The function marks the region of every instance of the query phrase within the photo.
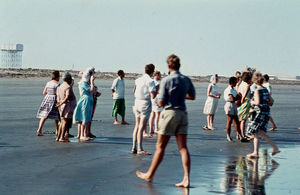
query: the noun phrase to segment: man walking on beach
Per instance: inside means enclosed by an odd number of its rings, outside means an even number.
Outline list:
[[[155,154],[154,154],[151,165],[146,173],[143,173],[139,171],[135,171],[138,177],[149,182],[151,182],[154,176],[156,170],[161,162],[163,158],[165,149],[167,145],[171,135],[175,135],[179,151],[180,151],[184,172],[184,176],[182,181],[175,186],[180,187],[189,187],[190,183],[189,179],[190,169],[190,158],[187,146],[187,132],[188,122],[185,101],[185,99],[194,100],[195,98],[195,90],[193,85],[190,79],[179,72],[180,64],[180,58],[173,54],[168,57],[167,61],[170,75],[162,80],[159,92],[158,99],[158,106],[164,106],[159,123],[159,128]]]
[[[151,102],[151,98],[153,99],[155,98],[157,93],[155,83],[153,79],[152,78],[155,67],[153,64],[148,64],[145,68],[145,74],[137,79],[135,80],[134,93],[135,99],[135,103],[133,109],[133,111],[135,115],[136,120],[136,124],[133,133],[133,144],[131,152],[132,154],[147,155],[152,155],[148,152],[144,151],[142,146],[143,136],[143,131],[145,128],[152,110]],[[136,145],[137,142],[137,147]]]
[[[125,99],[125,85],[124,80],[125,74],[123,70],[120,70],[117,72],[118,76],[119,77],[114,80],[111,88],[112,92],[112,96],[114,101],[113,106],[112,116],[114,117],[114,125],[119,125],[120,123],[117,119],[117,114],[118,114],[122,117],[122,121],[121,124],[125,125],[129,124],[125,121]]]

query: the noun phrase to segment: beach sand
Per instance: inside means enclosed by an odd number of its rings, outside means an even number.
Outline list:
[[[245,155],[252,151],[252,143],[226,142],[225,127],[226,120],[223,109],[224,101],[221,96],[215,120],[216,131],[203,131],[202,127],[206,121],[206,116],[202,113],[205,100],[207,83],[195,83],[197,96],[195,101],[187,102],[189,117],[189,128],[188,145],[191,156],[191,189],[175,188],[174,184],[180,181],[183,175],[180,158],[174,137],[170,140],[164,159],[158,170],[152,183],[148,183],[138,179],[135,174],[136,170],[145,171],[150,165],[152,156],[145,156],[131,155],[132,131],[134,127],[134,116],[132,112],[133,100],[133,81],[126,81],[126,120],[131,124],[126,126],[114,126],[111,115],[112,103],[110,86],[112,81],[97,80],[96,84],[99,88],[102,95],[98,100],[92,131],[98,137],[93,141],[86,143],[78,143],[76,139],[72,139],[70,143],[56,143],[54,134],[46,134],[40,138],[35,135],[39,120],[34,118],[43,98],[42,91],[48,79],[12,79],[0,78],[0,171],[0,194],[163,194],[213,194],[217,193],[242,194],[256,193],[277,194],[300,194],[299,182],[300,158],[300,133],[298,129],[300,108],[299,102],[300,92],[300,86],[273,86],[273,95],[275,103],[271,110],[272,116],[278,127],[277,131],[267,133],[280,148],[281,153],[271,159],[265,154],[271,152],[269,146],[263,141],[260,152],[261,158],[257,161],[245,160]],[[144,139],[144,149],[152,153],[155,151],[155,137],[151,139]],[[43,131],[55,131],[53,121],[47,119]],[[76,125],[72,126],[71,133],[76,135]],[[219,88],[222,93],[226,85],[220,84]],[[76,84],[74,90],[78,100],[79,96]],[[233,130],[232,137],[236,137]]]

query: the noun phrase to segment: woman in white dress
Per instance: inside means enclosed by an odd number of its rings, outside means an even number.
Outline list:
[[[207,125],[202,128],[205,130],[214,130],[213,124],[215,112],[216,112],[218,105],[218,100],[220,99],[221,95],[218,91],[218,86],[216,85],[218,81],[218,75],[216,74],[210,77],[210,83],[207,89],[207,97],[204,108],[203,113],[207,115]]]

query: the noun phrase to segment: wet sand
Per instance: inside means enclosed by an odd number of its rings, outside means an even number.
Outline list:
[[[218,111],[215,117],[216,130],[211,132],[202,130],[206,117],[202,112],[204,104],[207,84],[195,84],[197,92],[197,100],[188,103],[189,121],[189,129],[188,144],[190,151],[192,163],[191,172],[191,186],[190,190],[174,187],[174,184],[180,181],[183,175],[180,158],[174,137],[171,139],[166,151],[164,160],[158,169],[153,182],[149,183],[139,180],[135,174],[136,170],[145,171],[150,164],[152,156],[141,156],[129,154],[131,147],[131,136],[134,125],[134,118],[131,107],[133,106],[132,81],[126,81],[126,117],[130,125],[124,126],[113,126],[111,114],[112,102],[110,90],[111,81],[95,81],[103,95],[99,99],[92,128],[97,138],[93,141],[86,143],[78,143],[75,138],[69,143],[55,143],[53,134],[47,134],[42,137],[34,136],[39,120],[34,117],[43,97],[42,91],[47,79],[0,79],[0,171],[0,194],[162,194],[247,194],[251,193],[266,194],[300,194],[299,182],[300,158],[299,154],[300,148],[299,114],[300,110],[299,100],[300,86],[273,86],[273,96],[276,102],[272,108],[272,115],[278,127],[277,131],[267,133],[280,148],[281,153],[271,159],[264,154],[271,152],[269,146],[262,142],[261,149],[261,158],[257,161],[248,160],[243,157],[252,150],[252,143],[227,142],[225,134],[225,117],[223,109],[224,103],[222,98],[219,103]],[[144,139],[144,150],[154,153],[156,138]],[[43,131],[54,131],[54,125],[51,120],[47,120]],[[74,125],[71,130],[71,134],[76,134],[76,126]],[[222,92],[226,86],[220,83],[219,87]],[[78,99],[78,89],[74,86],[74,90]],[[235,137],[234,131],[231,137]]]

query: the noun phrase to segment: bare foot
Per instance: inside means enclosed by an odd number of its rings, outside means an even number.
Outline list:
[[[80,141],[88,141],[93,140],[93,138],[87,137],[80,137]]]
[[[152,155],[152,154],[146,151],[137,151],[137,154],[140,155]]]
[[[137,154],[137,150],[136,149],[132,149],[130,153],[133,154]]]
[[[36,135],[37,133],[37,136],[43,136],[42,132],[41,131],[37,131]]]
[[[274,130],[277,129],[277,126],[273,127],[268,130],[272,131],[276,131]]]
[[[69,140],[67,139],[59,139],[59,142],[69,142]]]
[[[227,136],[227,140],[228,142],[232,142],[232,138],[228,135]]]
[[[129,125],[129,123],[125,121],[121,121],[123,122],[120,124],[125,125]]]
[[[65,136],[65,138],[73,138],[75,136],[67,133]]]
[[[268,155],[273,156],[274,156],[282,151],[277,150],[274,150],[273,152]]]
[[[114,121],[114,123],[112,124],[116,125],[120,125],[120,122],[118,121]]]
[[[143,173],[139,171],[136,171],[137,178],[138,176],[139,178],[148,182],[152,182],[152,178],[148,177],[146,173]]]
[[[258,159],[259,158],[258,154],[254,153],[251,153],[247,155],[247,158],[254,159]]]
[[[176,187],[180,187],[189,188],[189,179],[185,177],[182,181],[182,182],[175,184]]]
[[[154,137],[150,134],[145,133],[144,135],[143,133],[143,138],[150,138]]]

